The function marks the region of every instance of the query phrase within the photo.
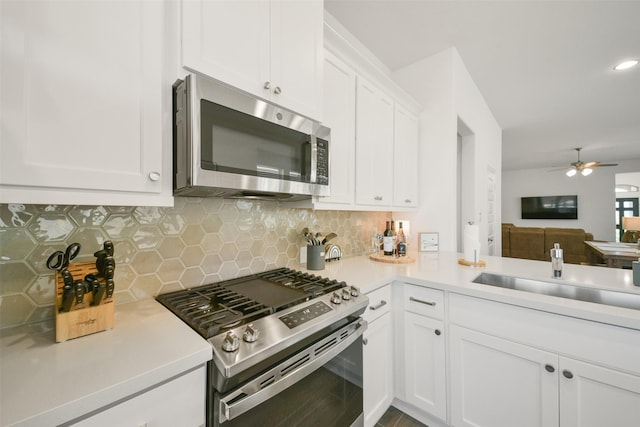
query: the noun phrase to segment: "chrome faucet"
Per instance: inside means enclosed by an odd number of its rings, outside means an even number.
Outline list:
[[[563,260],[563,251],[560,247],[560,243],[554,243],[554,247],[550,251],[551,260],[553,273],[553,278],[562,278]]]

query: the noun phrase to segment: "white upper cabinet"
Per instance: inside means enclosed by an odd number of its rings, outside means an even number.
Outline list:
[[[0,202],[82,204],[126,204],[171,205],[170,146],[162,139],[171,134],[169,122],[163,123],[163,107],[170,105],[170,85],[163,82],[163,32],[164,6],[162,2],[139,1],[113,2],[26,1],[1,3],[1,89],[0,114],[2,118],[0,169]]]
[[[331,196],[317,199],[319,203],[345,204],[350,206],[354,203],[355,161],[355,140],[356,76],[355,72],[328,51],[325,53],[324,76],[324,95],[323,110],[324,123],[331,129],[330,154],[330,181]]]
[[[359,76],[357,82],[356,109],[356,203],[362,205],[385,207],[391,206],[393,201],[393,144],[394,130],[393,126],[394,108],[394,101],[377,87]]]
[[[401,208],[414,208],[418,207],[418,203],[419,173],[418,174],[419,126],[418,119],[407,110],[396,103],[394,117],[394,206]]]
[[[230,1],[183,0],[182,5],[182,63],[185,68],[202,73],[303,115],[320,120],[322,96],[323,34],[323,2],[318,0],[302,1]]]

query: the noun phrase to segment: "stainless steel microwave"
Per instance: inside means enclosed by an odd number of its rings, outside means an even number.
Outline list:
[[[329,195],[329,152],[330,130],[319,123],[198,74],[190,74],[183,80],[179,80],[173,85],[174,127],[174,177],[174,195],[237,198],[244,197],[274,199],[291,201]]]

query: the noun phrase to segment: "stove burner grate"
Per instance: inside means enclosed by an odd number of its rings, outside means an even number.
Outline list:
[[[160,295],[156,299],[206,338],[216,335],[223,330],[234,326],[242,322],[249,322],[265,315],[271,314],[273,310],[269,307],[217,284],[213,284]]]
[[[155,298],[204,337],[210,338],[229,328],[248,323],[265,316],[316,297],[346,287],[345,283],[285,268],[282,268],[248,276],[159,295]]]

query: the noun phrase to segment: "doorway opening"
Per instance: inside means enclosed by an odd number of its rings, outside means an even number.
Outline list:
[[[639,197],[633,197],[631,198],[616,198],[616,241],[620,242],[625,231],[622,227],[622,218],[626,216],[639,216]]]

